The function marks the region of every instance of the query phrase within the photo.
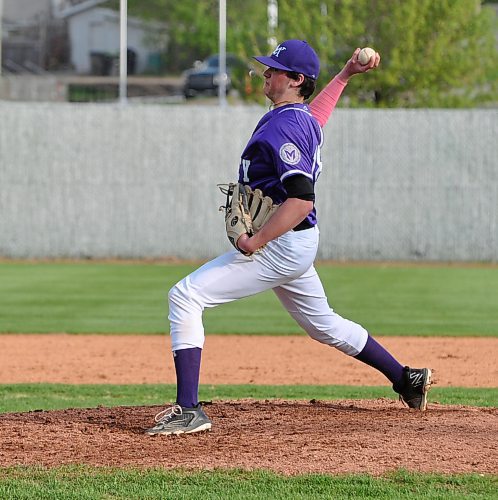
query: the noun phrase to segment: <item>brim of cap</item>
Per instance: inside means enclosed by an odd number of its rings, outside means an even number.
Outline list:
[[[263,64],[269,67],[278,69],[286,71],[293,71],[293,70],[279,63],[269,56],[253,56],[254,59]]]

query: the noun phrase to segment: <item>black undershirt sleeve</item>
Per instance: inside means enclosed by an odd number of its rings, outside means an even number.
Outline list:
[[[303,175],[298,174],[287,177],[283,180],[283,185],[287,192],[288,198],[296,198],[308,201],[315,201],[315,197],[314,188],[313,182],[307,177]]]

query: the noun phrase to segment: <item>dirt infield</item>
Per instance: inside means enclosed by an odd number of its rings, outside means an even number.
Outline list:
[[[423,414],[401,408],[399,404],[391,400],[372,401],[308,402],[270,401],[217,402],[205,408],[213,419],[214,427],[211,432],[197,435],[172,437],[162,436],[151,437],[143,434],[143,429],[151,425],[151,419],[159,407],[132,407],[85,409],[0,415],[1,442],[0,467],[16,464],[53,466],[63,464],[78,464],[199,469],[231,468],[256,469],[264,468],[287,474],[312,472],[329,473],[361,472],[379,474],[399,468],[415,471],[450,473],[496,473],[498,464],[495,445],[498,432],[498,409],[479,409],[466,407],[433,405],[430,411]]]
[[[400,468],[425,472],[458,473],[471,472],[496,474],[498,470],[498,408],[479,408],[431,403],[426,413],[406,409],[397,401],[380,399],[371,401],[220,401],[205,407],[213,422],[213,431],[199,435],[174,437],[147,437],[142,431],[151,425],[159,407],[123,407],[0,414],[0,466],[77,464],[202,469],[229,468],[268,469],[287,474],[310,472],[340,473],[359,472],[378,474]],[[168,339],[160,337],[126,336],[0,335],[0,383],[36,382],[85,383],[173,383],[174,377]],[[313,384],[388,385],[383,377],[356,361],[303,337],[264,337],[212,336],[207,338],[202,370],[202,383]],[[441,386],[497,387],[498,339],[470,338],[391,338],[379,339],[401,360],[414,366],[427,365],[434,369],[436,382]]]
[[[0,383],[21,383],[25,382],[134,384],[141,383],[176,383],[169,336],[107,335],[34,335],[0,335]],[[201,371],[201,384],[246,384],[389,385],[387,380],[373,369],[333,349],[320,344],[305,336],[280,337],[268,336],[211,336],[206,338]],[[377,337],[400,361],[415,367],[428,366],[433,369],[436,383],[440,386],[498,387],[498,338],[471,338]]]

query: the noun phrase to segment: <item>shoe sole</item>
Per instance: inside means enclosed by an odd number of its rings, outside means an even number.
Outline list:
[[[432,383],[432,373],[431,369],[427,368],[427,374],[426,381],[425,381],[423,389],[422,402],[421,406],[420,411],[426,411],[427,407],[427,394],[431,387]]]
[[[181,429],[173,431],[155,432],[147,432],[145,433],[151,436],[160,435],[172,435],[189,434],[211,430],[212,424],[210,423],[205,423],[193,429],[185,431],[186,430],[181,430]]]

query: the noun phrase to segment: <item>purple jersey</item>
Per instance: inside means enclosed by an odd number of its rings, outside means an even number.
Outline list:
[[[265,114],[259,122],[250,140],[242,154],[239,170],[239,182],[250,185],[251,189],[259,189],[266,195],[271,197],[274,203],[281,204],[288,198],[283,183],[284,178],[295,175],[303,175],[310,179],[314,185],[321,171],[320,149],[323,142],[323,136],[321,128],[316,120],[311,114],[307,105],[303,104],[291,104],[272,110]],[[317,221],[315,207],[307,216],[307,220],[311,225],[315,225]]]

